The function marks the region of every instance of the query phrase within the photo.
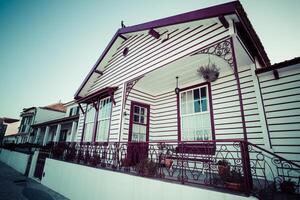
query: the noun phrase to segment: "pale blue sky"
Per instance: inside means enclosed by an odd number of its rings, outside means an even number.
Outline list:
[[[126,25],[133,25],[226,2],[226,0],[131,0],[124,1],[116,0],[11,0],[0,0],[0,107],[0,116],[13,117],[18,118],[23,107],[42,106],[60,101],[66,102],[73,99],[74,94],[85,77],[116,31],[120,26],[120,21],[124,20]],[[300,40],[299,36],[300,30],[299,24],[300,18],[299,10],[300,6],[300,0],[240,0],[264,46],[272,63],[278,62],[300,56]]]

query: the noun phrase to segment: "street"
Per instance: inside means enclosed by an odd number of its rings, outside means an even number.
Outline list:
[[[0,163],[0,200],[66,200],[67,198],[42,185],[36,181],[28,178],[7,165],[1,162]]]

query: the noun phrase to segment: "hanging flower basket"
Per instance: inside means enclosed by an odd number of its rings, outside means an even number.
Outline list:
[[[204,78],[207,82],[212,82],[218,79],[219,75],[219,70],[215,64],[207,64],[209,65],[205,65],[198,68],[200,69],[197,70],[200,76]]]

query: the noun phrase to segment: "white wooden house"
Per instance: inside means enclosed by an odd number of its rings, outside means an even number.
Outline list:
[[[47,120],[51,120],[59,117],[64,116],[65,112],[62,108],[62,107],[61,103],[55,103],[57,104],[52,104],[47,106],[41,107],[36,107],[24,108],[20,115],[21,119],[21,122],[18,133],[18,141],[17,143],[33,142],[34,140],[34,135],[35,135],[33,130],[32,125],[47,121]]]
[[[134,26],[119,29],[78,90],[75,97],[85,114],[80,116],[78,135],[78,141],[162,141],[185,141],[227,139],[243,139],[271,150],[270,138],[262,102],[259,97],[261,93],[258,80],[255,74],[255,69],[266,68],[270,66],[270,62],[259,39],[239,2],[234,2],[162,19]],[[198,73],[199,67],[215,64],[219,70],[219,78],[211,83],[203,79]],[[95,115],[96,109],[100,105],[99,114]]]
[[[61,155],[58,144],[52,158],[73,162],[73,164],[64,165],[50,161],[51,165],[65,168],[68,178],[74,176],[70,172],[75,162],[96,167],[170,180],[182,183],[227,188],[229,184],[227,179],[222,178],[219,161],[227,160],[230,166],[242,172],[240,191],[263,198],[267,195],[274,195],[289,178],[294,181],[295,190],[299,193],[299,175],[300,171],[299,140],[300,120],[299,95],[300,69],[299,58],[278,64],[271,65],[267,55],[241,4],[237,1],[194,11],[129,27],[123,27],[118,30],[81,85],[75,95],[75,99],[81,110],[78,124],[77,143],[70,144]],[[139,170],[144,158],[150,159],[159,168],[152,174],[144,174]],[[47,169],[51,177],[45,177],[45,184],[61,192],[65,192],[55,185],[55,174],[48,165]],[[202,71],[208,66],[210,73],[206,74]],[[166,165],[168,159],[172,159],[171,167]],[[106,184],[114,184],[108,178]],[[66,192],[72,199],[76,196]],[[234,173],[230,172],[229,177]]]

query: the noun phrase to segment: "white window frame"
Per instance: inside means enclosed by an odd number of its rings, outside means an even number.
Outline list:
[[[112,104],[113,103],[111,97],[109,96],[104,98],[103,98],[99,100],[98,105],[99,105],[98,116],[96,120],[97,126],[96,134],[95,137],[95,141],[98,142],[108,142],[109,140],[111,120],[112,108],[113,107]],[[100,126],[101,122],[106,121],[108,120],[108,126],[107,139],[105,140],[101,140],[97,139],[99,138],[98,134],[104,134],[102,133],[98,133]],[[101,119],[101,113],[100,115],[101,109],[101,104],[107,100],[109,100],[110,104],[111,104],[110,107],[109,112],[107,117],[102,117]]]
[[[209,91],[208,84],[204,84],[206,85],[202,85],[188,88],[189,89],[182,89],[179,93],[179,98],[180,122],[181,141],[206,141],[206,140],[202,138],[201,140],[197,139],[193,140],[186,140],[184,136],[183,127],[183,122],[182,118],[187,116],[191,116],[204,115],[208,114],[209,121],[210,133],[208,137],[208,140],[212,140],[214,136],[213,135],[213,128],[211,124],[211,117],[212,113],[210,111],[211,109]],[[199,89],[200,92],[201,88],[206,88],[206,96],[207,110],[205,111],[201,111],[201,95],[199,92],[200,108],[200,112],[195,113],[183,114],[182,109],[182,102],[181,97],[182,93],[186,93],[186,99],[187,97],[187,93],[190,91],[192,91],[192,96],[193,95],[195,94],[193,92],[195,89]],[[195,110],[194,105],[194,100],[195,102],[194,96],[193,97],[193,105],[192,109]],[[202,124],[202,130],[205,130],[203,126]],[[187,111],[187,106],[185,110]]]

